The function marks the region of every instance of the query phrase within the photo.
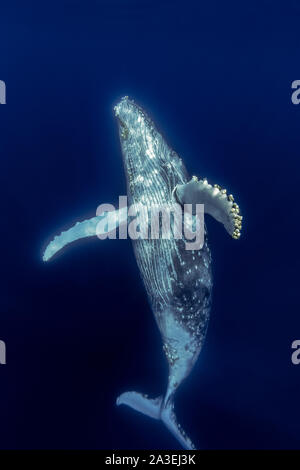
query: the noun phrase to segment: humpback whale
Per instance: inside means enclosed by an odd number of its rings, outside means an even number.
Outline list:
[[[194,445],[177,421],[174,409],[174,396],[177,389],[191,371],[198,357],[204,342],[210,313],[212,288],[211,252],[208,243],[206,226],[204,224],[204,240],[200,250],[187,250],[184,237],[164,239],[139,238],[132,241],[136,260],[162,340],[163,348],[169,367],[168,383],[164,395],[154,398],[135,391],[129,391],[121,394],[117,399],[117,405],[126,405],[148,416],[162,421],[184,449],[195,449]],[[127,186],[127,196],[130,204],[165,205],[176,203],[182,206],[189,204],[204,204],[204,214],[209,214],[222,224],[232,238],[238,239],[241,233],[242,219],[238,205],[234,201],[233,196],[219,186],[210,184],[205,178],[190,177],[181,158],[172,150],[145,111],[132,100],[125,96],[114,108],[118,126]],[[123,208],[113,212],[108,211],[85,221],[80,222],[53,239],[47,246],[42,259],[47,261],[66,245],[78,239],[99,235],[99,222],[104,220],[111,229],[128,224],[129,218],[127,212]],[[101,229],[105,233],[109,228]],[[192,217],[198,217],[192,212]]]

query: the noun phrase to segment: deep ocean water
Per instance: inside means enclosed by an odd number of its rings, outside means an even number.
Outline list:
[[[157,396],[166,387],[167,369],[159,335],[136,265],[130,240],[87,240],[68,248],[47,265],[41,261],[42,252],[51,237],[77,220],[93,216],[99,203],[116,203],[119,195],[125,194],[125,180],[113,107],[124,94],[133,98],[147,110],[171,146],[182,156],[189,172],[225,187],[236,196],[245,219],[241,240],[233,241],[219,224],[208,218],[207,223],[213,259],[214,298],[206,342],[195,368],[177,393],[176,410],[181,424],[199,448],[299,448],[299,401],[300,367],[291,363],[291,341],[300,339],[298,238],[299,226],[297,201],[300,167],[300,107],[291,103],[291,82],[300,78],[300,50],[299,9],[295,1],[172,1],[125,0],[18,2],[13,0],[0,7],[0,77],[7,85],[7,104],[0,107],[0,186],[2,195],[0,337],[7,345],[7,365],[0,365],[0,448],[63,448],[150,449],[181,448],[162,424],[114,404],[119,393],[131,389]]]

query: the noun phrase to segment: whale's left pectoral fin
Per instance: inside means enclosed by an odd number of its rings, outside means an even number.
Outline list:
[[[226,230],[234,239],[238,239],[240,237],[242,225],[242,218],[239,207],[234,201],[232,194],[227,195],[226,189],[222,189],[219,185],[210,185],[206,179],[200,180],[194,176],[188,184],[178,185],[174,190],[176,198],[181,205],[188,204],[204,204],[204,213],[210,214],[210,215],[223,224]]]
[[[52,258],[55,254],[68,244],[80,239],[97,236],[100,238],[107,238],[111,232],[115,231],[117,227],[124,223],[127,223],[127,208],[123,208],[123,209],[107,212],[84,221],[78,222],[68,230],[55,237],[47,246],[43,255],[43,261],[47,261]]]

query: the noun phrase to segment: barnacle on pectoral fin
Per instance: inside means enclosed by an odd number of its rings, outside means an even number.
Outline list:
[[[208,183],[207,179],[198,180],[198,178],[194,175],[189,183],[182,185],[178,185],[175,189],[175,194],[178,201],[182,204],[204,204],[204,212],[209,214],[224,225],[227,232],[235,239],[240,238],[242,225],[242,218],[239,207],[234,201],[232,194],[227,195],[227,191],[216,184],[212,185]]]

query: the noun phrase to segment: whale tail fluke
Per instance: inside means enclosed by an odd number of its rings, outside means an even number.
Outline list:
[[[173,435],[185,450],[195,450],[196,448],[192,441],[187,435],[178,422],[174,410],[174,405],[173,396],[166,401],[166,399],[162,405],[161,412],[161,416],[160,418],[167,428]]]
[[[156,419],[160,419],[160,415],[162,400],[161,396],[154,399],[150,399],[145,395],[132,391],[130,392],[126,392],[120,395],[117,399],[116,403],[118,406],[124,404],[152,418]]]
[[[193,450],[196,448],[178,423],[174,411],[174,406],[173,397],[169,397],[167,401],[164,401],[162,396],[152,399],[148,398],[147,396],[133,391],[122,393],[117,399],[116,402],[117,406],[124,404],[145,415],[163,422],[167,428],[184,448],[188,450]]]

